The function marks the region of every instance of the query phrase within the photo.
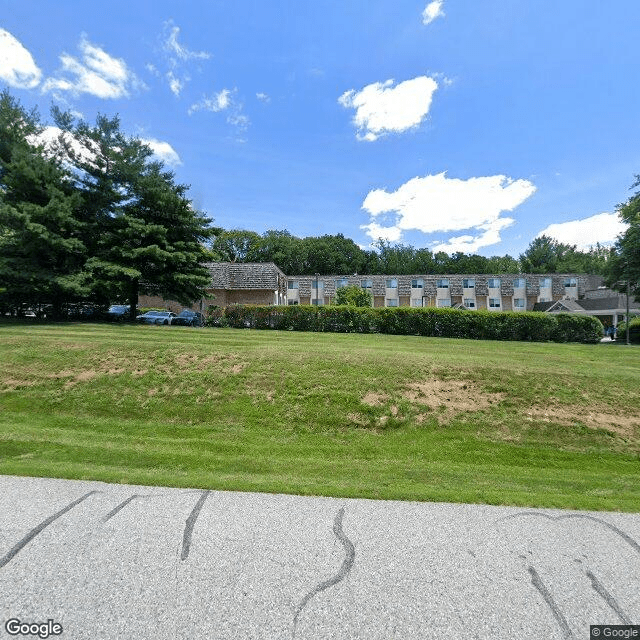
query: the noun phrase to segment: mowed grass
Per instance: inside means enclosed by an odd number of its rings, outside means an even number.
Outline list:
[[[500,504],[606,510],[640,511],[640,348],[611,345],[568,345],[433,339],[403,336],[326,334],[135,326],[6,324],[0,324],[0,473],[96,480],[124,483],[368,498]]]

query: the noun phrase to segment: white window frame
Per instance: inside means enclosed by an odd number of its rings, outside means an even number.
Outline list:
[[[489,278],[488,281],[487,285],[489,289],[500,289],[501,287],[501,280],[498,278]]]
[[[368,280],[361,280],[361,288],[364,289],[371,289],[373,285],[373,283],[371,279],[366,279]]]
[[[513,284],[514,289],[525,289],[526,287],[526,279],[522,278],[516,278],[518,279],[514,279]]]
[[[516,309],[526,309],[526,299],[524,298],[514,298],[513,305],[515,310]],[[522,304],[520,305],[516,304],[520,301]]]
[[[398,280],[394,278],[392,279],[386,279],[385,281],[385,285],[387,289],[397,289],[398,287]]]
[[[450,285],[449,279],[438,279],[436,285],[437,283],[437,288],[442,289],[449,289],[449,285]]]
[[[298,290],[299,288],[299,281],[290,280],[289,282],[288,280],[288,290]]]
[[[422,297],[417,297],[419,298],[411,298],[411,306],[414,307],[422,307],[424,306]]]
[[[476,307],[476,300],[467,298],[463,300],[463,305],[467,308],[471,308],[475,309]]]
[[[552,286],[552,279],[550,278],[540,278],[539,282],[539,286],[541,289],[544,288],[551,288]]]
[[[414,289],[420,289],[424,288],[424,279],[420,278],[416,279],[413,279],[411,283],[411,288]]]
[[[399,306],[399,302],[397,298],[389,298],[385,300],[385,306],[395,308]]]
[[[501,308],[501,299],[499,298],[489,298],[488,302],[488,306],[490,309],[494,309]],[[498,304],[492,304],[496,302],[496,300]]]
[[[475,288],[475,279],[473,278],[466,278],[464,279],[463,280],[463,288],[470,289]]]
[[[436,306],[439,308],[451,308],[452,305],[451,298],[439,298],[437,299],[436,300]]]

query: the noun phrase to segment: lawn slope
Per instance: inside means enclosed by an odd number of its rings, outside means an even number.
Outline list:
[[[395,336],[327,334],[100,325],[35,325],[0,324],[0,473],[99,480],[128,483],[320,495],[640,511],[640,347],[488,342]]]

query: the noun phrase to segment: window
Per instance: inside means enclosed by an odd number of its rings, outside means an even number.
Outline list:
[[[336,289],[337,289],[348,286],[348,281],[345,277],[345,279],[337,279],[335,282]]]
[[[467,288],[467,289],[471,288],[475,288],[475,279],[471,278],[466,278],[464,279],[463,280],[463,288]]]
[[[499,289],[501,285],[501,283],[500,279],[496,278],[491,278],[489,279],[488,280],[488,288],[492,289]]]
[[[424,280],[421,278],[417,279],[412,280],[411,287],[415,289],[416,288],[423,288],[424,286]]]
[[[474,308],[476,307],[475,300],[473,299],[464,299],[463,303],[466,308]]]
[[[525,307],[525,299],[521,298],[515,298],[513,302],[513,305],[515,309],[524,309]]]
[[[312,299],[312,305],[319,306],[325,305],[324,304],[324,299],[322,298],[318,298],[320,299]]]
[[[366,289],[372,288],[372,280],[368,279],[370,280],[362,280],[361,283],[361,288]]]
[[[297,281],[288,281],[288,289],[291,290],[295,290],[299,289],[299,282]]]
[[[551,288],[552,285],[551,278],[540,278],[540,282],[539,284],[540,288]]]
[[[414,307],[423,307],[423,299],[421,298],[412,298],[411,301],[411,306]]]
[[[522,278],[516,278],[518,279],[514,279],[513,284],[514,289],[519,289],[526,288],[526,280]]]
[[[389,289],[393,289],[398,287],[398,283],[397,279],[388,279],[384,282],[386,283],[386,288]]]
[[[437,282],[437,288],[449,288],[449,280],[447,279],[438,279]]]
[[[437,307],[442,308],[447,307],[451,307],[451,300],[452,299],[449,298],[445,299],[437,299]]]
[[[541,297],[539,297],[538,302],[550,302],[551,300],[547,298]]]
[[[490,298],[489,301],[489,308],[500,308],[501,306],[501,300],[498,298]]]
[[[398,300],[396,299],[387,299],[386,302],[386,306],[389,307],[398,307]]]
[[[319,289],[323,289],[324,287],[324,283],[323,281],[319,281],[313,280],[312,283],[312,288],[314,289],[318,288]]]
[[[577,279],[575,278],[567,278],[564,283],[564,287],[567,288],[577,287]]]
[[[297,300],[289,300],[288,303],[288,305],[298,305],[299,303],[299,301]]]

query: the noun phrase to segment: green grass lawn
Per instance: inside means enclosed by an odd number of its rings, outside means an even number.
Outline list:
[[[611,345],[570,345],[454,340],[382,335],[351,335],[135,326],[4,324],[0,324],[0,473],[157,485],[318,495],[640,511],[640,348]]]

